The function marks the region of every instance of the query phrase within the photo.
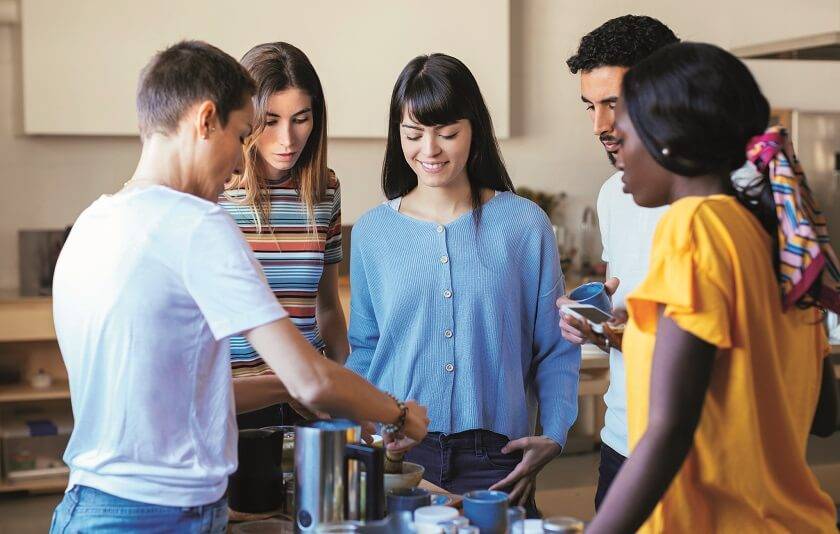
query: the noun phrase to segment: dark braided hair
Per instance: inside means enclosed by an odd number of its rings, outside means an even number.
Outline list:
[[[626,15],[608,21],[582,38],[576,54],[567,59],[567,64],[573,75],[580,71],[587,72],[599,67],[608,66],[631,67],[657,50],[665,46],[680,41],[671,29],[658,20],[648,16]]]

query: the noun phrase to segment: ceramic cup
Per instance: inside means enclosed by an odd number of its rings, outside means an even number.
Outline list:
[[[508,494],[499,491],[479,490],[466,493],[463,500],[464,515],[469,519],[471,525],[478,526],[482,534],[503,534],[507,531],[508,513]]]
[[[610,298],[606,291],[603,283],[599,282],[592,282],[581,285],[574,290],[567,296],[572,300],[582,304],[588,304],[596,307],[608,314],[612,313],[612,306]]]
[[[401,511],[413,512],[418,508],[431,505],[431,496],[430,492],[424,489],[416,487],[410,487],[408,488],[396,488],[389,491],[386,497],[387,503],[387,509],[389,514]]]

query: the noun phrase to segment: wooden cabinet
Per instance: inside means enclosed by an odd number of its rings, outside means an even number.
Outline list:
[[[21,380],[17,383],[0,385],[0,425],[14,417],[19,413],[27,410],[37,413],[42,410],[70,411],[67,375],[56,340],[52,315],[52,302],[50,298],[0,296],[0,368],[6,370],[18,370]],[[0,477],[0,493],[19,491],[48,492],[59,492],[65,489],[67,482],[67,475],[54,476],[12,481]],[[53,379],[50,388],[36,389],[30,385],[29,379],[40,370],[49,373]]]

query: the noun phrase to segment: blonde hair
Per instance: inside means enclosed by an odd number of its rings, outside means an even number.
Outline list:
[[[245,197],[233,199],[226,191],[227,199],[251,207],[258,234],[266,227],[271,230],[270,219],[271,204],[267,178],[263,174],[263,162],[257,149],[257,141],[265,129],[268,101],[274,93],[296,87],[310,95],[313,120],[313,128],[298,160],[291,170],[292,185],[297,190],[306,209],[308,227],[311,232],[317,233],[315,218],[315,205],[323,199],[328,186],[331,173],[327,166],[327,117],[323,90],[316,71],[304,53],[286,42],[258,44],[244,55],[241,62],[255,80],[257,89],[253,99],[256,121],[254,129],[244,145],[244,171],[242,175],[235,176],[228,182],[226,189],[243,189]]]

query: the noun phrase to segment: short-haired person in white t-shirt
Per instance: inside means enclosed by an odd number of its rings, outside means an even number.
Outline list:
[[[425,436],[428,423],[425,409],[413,402],[398,402],[342,366],[319,355],[300,334],[265,282],[259,265],[236,224],[216,203],[225,183],[242,165],[242,144],[252,131],[254,81],[235,59],[205,42],[185,41],[156,54],[140,76],[137,105],[143,149],[135,174],[118,193],[100,197],[79,216],[57,262],[53,288],[56,335],[68,370],[75,426],[64,457],[71,470],[68,489],[53,517],[51,532],[225,532],[227,520],[226,481],[237,465],[235,409],[227,337],[242,332],[277,375],[259,385],[285,395],[312,410],[359,420],[390,424],[389,446],[407,447]]]
[[[578,50],[566,63],[573,74],[580,74],[581,98],[593,123],[593,133],[603,145],[611,164],[615,162],[614,154],[618,149],[614,135],[614,107],[620,94],[623,76],[633,65],[662,47],[678,41],[673,32],[658,20],[645,16],[626,15],[608,21],[582,38]],[[603,246],[603,259],[608,265],[606,286],[611,295],[617,323],[627,322],[623,299],[645,278],[655,228],[666,207],[652,209],[639,207],[631,195],[623,192],[620,172],[615,172],[603,185],[598,195],[597,208]],[[606,336],[594,333],[586,324],[561,313],[561,326],[564,338],[575,343],[591,342],[610,353],[610,386],[604,397],[606,406],[605,425],[601,433],[601,457],[595,503],[597,509],[628,454],[625,377],[620,334],[605,327]],[[560,297],[558,307],[570,302],[566,297]]]

